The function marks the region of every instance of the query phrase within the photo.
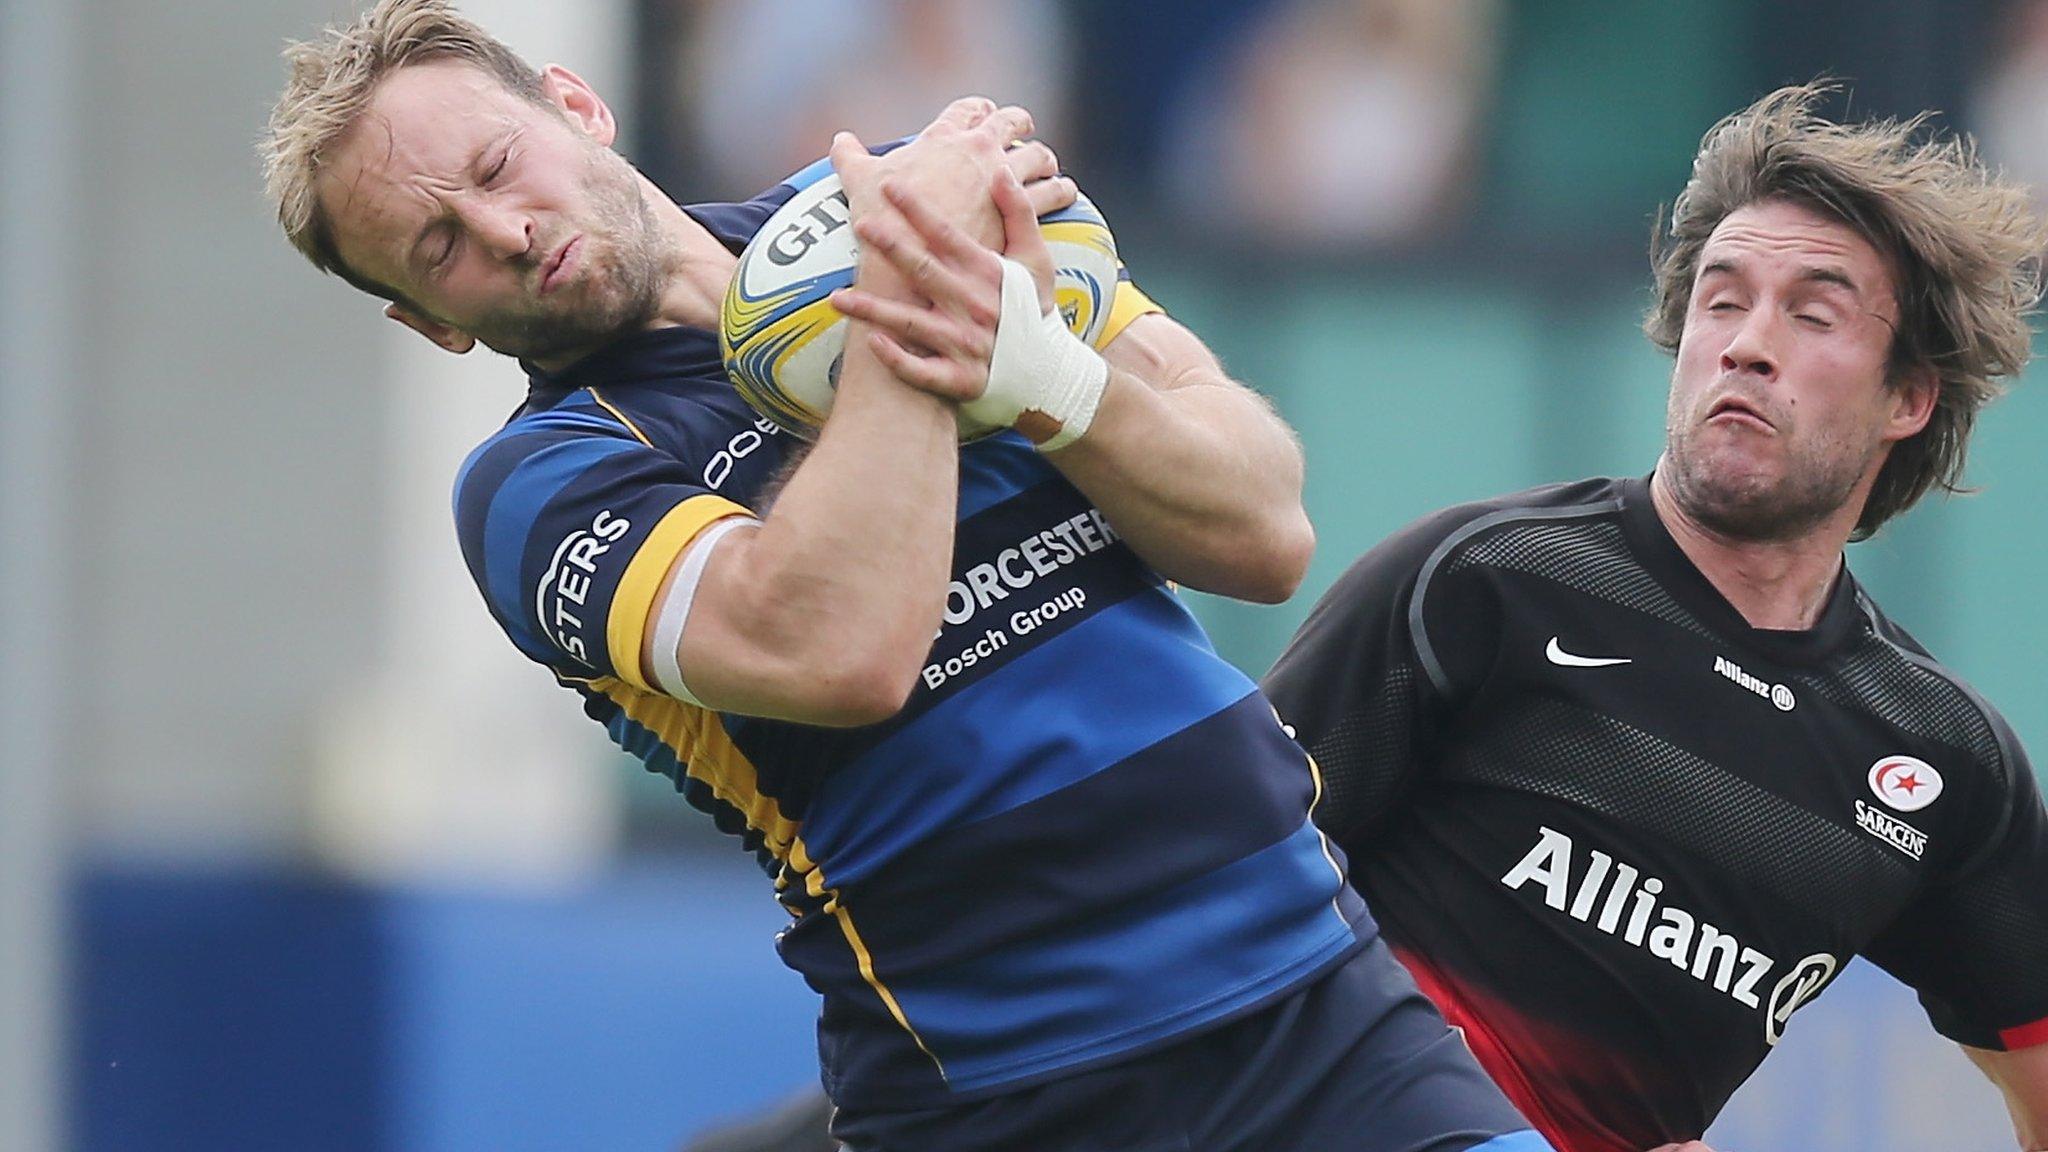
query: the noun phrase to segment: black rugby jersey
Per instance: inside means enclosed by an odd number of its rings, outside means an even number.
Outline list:
[[[2031,768],[2001,716],[1880,612],[1845,570],[1816,628],[1798,633],[1752,629],[1684,555],[1656,517],[1646,480],[1584,480],[1451,509],[1415,523],[1363,557],[1323,599],[1264,683],[1277,708],[1320,763],[1327,786],[1317,817],[1348,852],[1354,878],[1388,939],[1514,1101],[1562,1150],[1624,1152],[1697,1137],[1780,1037],[1789,1017],[1859,953],[1916,989],[1937,1030],[1959,1042],[1999,1050],[2048,1042],[2048,822]]]

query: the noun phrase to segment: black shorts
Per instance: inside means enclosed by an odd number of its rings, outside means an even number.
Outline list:
[[[1228,1152],[1554,1152],[1512,1107],[1378,939],[1319,981],[1263,1010],[1163,1050],[1003,1095],[938,1110],[838,1112],[832,1130],[849,1152]]]

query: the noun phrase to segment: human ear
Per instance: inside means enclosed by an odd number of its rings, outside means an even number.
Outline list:
[[[452,326],[440,323],[397,303],[389,303],[384,310],[384,315],[416,332],[436,345],[452,353],[460,354],[469,352],[475,345],[475,337]]]
[[[1896,442],[1918,434],[1928,423],[1939,397],[1940,381],[1937,373],[1930,365],[1911,369],[1891,389],[1893,400],[1892,414],[1887,423],[1886,440]]]
[[[581,131],[601,145],[609,148],[616,138],[617,128],[612,112],[604,101],[586,81],[568,69],[556,64],[551,64],[542,70],[542,91]]]

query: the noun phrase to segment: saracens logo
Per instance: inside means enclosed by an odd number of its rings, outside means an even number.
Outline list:
[[[1939,796],[1943,788],[1942,777],[1929,763],[1911,756],[1893,755],[1880,759],[1872,765],[1868,775],[1869,786],[1878,799],[1891,808],[1901,812],[1914,812],[1927,807]]]

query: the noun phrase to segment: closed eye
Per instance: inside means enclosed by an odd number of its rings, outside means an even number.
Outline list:
[[[457,247],[457,238],[453,233],[445,231],[442,234],[444,239],[436,248],[427,265],[428,275],[438,274],[450,263]]]

